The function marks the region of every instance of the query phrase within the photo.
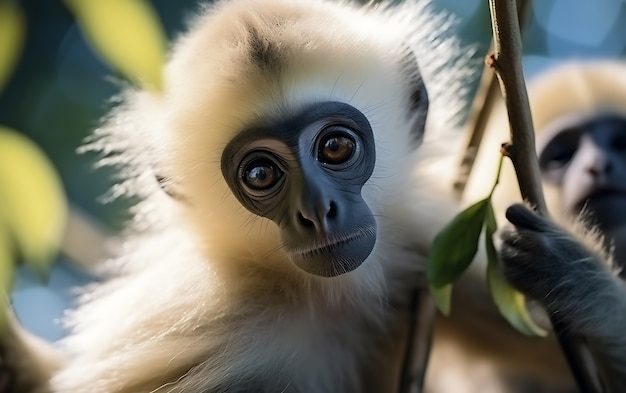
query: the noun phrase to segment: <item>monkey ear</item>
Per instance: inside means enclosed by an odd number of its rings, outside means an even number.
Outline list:
[[[159,173],[156,173],[155,176],[156,181],[158,182],[160,187],[167,195],[173,199],[181,201],[185,200],[184,196],[178,192],[176,190],[175,182],[169,177],[163,175]]]
[[[426,124],[426,118],[429,106],[429,98],[428,93],[420,72],[415,52],[406,45],[406,54],[403,60],[403,65],[410,91],[409,106],[409,116],[414,118],[413,128],[415,140],[418,144],[422,141]]]

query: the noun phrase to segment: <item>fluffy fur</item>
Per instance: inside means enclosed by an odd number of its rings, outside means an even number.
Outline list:
[[[624,363],[623,357],[624,289],[611,272],[614,268],[606,255],[598,234],[566,208],[560,186],[544,182],[544,189],[549,209],[555,220],[573,232],[575,237],[555,227],[545,233],[507,232],[509,276],[519,283],[523,280],[528,284],[522,288],[546,306],[549,311],[569,316],[571,331],[589,338],[600,356],[596,360],[601,368],[606,366],[619,387],[619,375],[626,375],[620,368]],[[448,369],[449,375],[469,376],[477,376],[474,381],[488,383],[456,392],[469,391],[577,391],[554,337],[529,339],[502,324],[485,292],[483,265],[475,264],[474,268],[458,283],[451,318],[439,320],[431,365],[445,375],[444,364],[456,365]],[[588,63],[570,63],[559,66],[534,80],[528,88],[539,152],[550,135],[566,122],[579,121],[599,113],[626,114],[626,67],[620,62],[597,61]],[[465,204],[486,197],[495,178],[500,144],[510,139],[506,113],[502,105],[492,116],[464,196]],[[513,168],[509,161],[505,160],[501,181],[493,197],[500,226],[506,226],[505,210],[511,203],[521,201]],[[558,287],[569,287],[573,284],[577,289],[566,296],[556,298],[545,295]],[[603,235],[621,244],[624,238],[622,227]],[[517,243],[532,244],[528,249],[512,247]],[[545,270],[540,273],[542,262],[546,262]],[[444,378],[432,378],[443,384]],[[577,253],[571,250],[585,250]],[[462,325],[468,326],[460,331]]]
[[[121,240],[119,256],[107,264],[108,281],[86,289],[78,308],[68,314],[69,336],[61,344],[66,361],[42,391],[60,393],[241,392],[394,392],[404,344],[409,297],[413,288],[423,284],[424,257],[433,235],[454,212],[437,190],[439,182],[429,169],[441,158],[463,103],[466,54],[444,32],[449,19],[433,15],[423,1],[410,1],[399,7],[372,6],[364,8],[332,1],[234,0],[208,6],[174,47],[165,74],[165,92],[127,91],[121,105],[95,134],[86,149],[102,152],[101,164],[119,167],[121,181],[112,194],[138,198],[134,220]],[[219,168],[222,149],[243,127],[297,110],[320,99],[347,102],[368,116],[376,142],[377,160],[373,175],[363,188],[363,196],[374,212],[379,228],[376,245],[365,263],[353,272],[332,278],[321,278],[301,272],[287,259],[275,223],[252,215],[240,205],[229,190]],[[407,120],[411,113],[411,84],[423,79],[431,101],[426,130],[419,147]],[[161,190],[155,176],[163,178],[174,199]]]
[[[574,235],[532,212],[522,205],[515,205],[507,210],[507,217],[516,227],[503,233],[501,256],[506,276],[528,296],[539,301],[551,315],[555,315],[567,328],[569,333],[582,340],[587,346],[593,367],[597,370],[602,391],[621,392],[626,388],[626,367],[624,363],[624,354],[626,350],[626,340],[623,333],[623,327],[626,322],[626,285],[611,272],[612,259],[601,250],[597,251],[599,243],[597,237],[591,248],[587,247],[579,240],[581,235]],[[592,237],[583,238],[590,242]]]

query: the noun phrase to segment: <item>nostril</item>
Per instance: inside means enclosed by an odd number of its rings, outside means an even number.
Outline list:
[[[329,210],[326,216],[328,217],[326,218],[335,218],[337,215],[337,208],[335,203],[331,201],[330,203]]]
[[[592,175],[597,176],[611,173],[613,169],[613,167],[612,163],[608,160],[598,160],[588,167],[588,172]]]
[[[301,224],[305,227],[310,228],[310,227],[314,227],[314,223],[310,220],[306,218],[301,214],[303,213],[298,213],[298,219]]]

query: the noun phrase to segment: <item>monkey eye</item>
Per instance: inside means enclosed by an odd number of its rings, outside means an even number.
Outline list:
[[[277,184],[284,174],[278,165],[270,159],[265,157],[253,159],[246,164],[241,172],[241,179],[246,186],[253,190],[261,191],[270,189]]]
[[[565,166],[570,162],[573,157],[575,150],[568,150],[564,149],[553,153],[554,154],[546,159],[545,164],[545,169],[549,170],[553,169],[557,169],[561,168]]]
[[[318,160],[323,163],[334,165],[345,163],[353,156],[356,149],[356,144],[354,139],[350,134],[339,132],[334,132],[325,136],[320,142],[318,152]]]
[[[542,170],[557,170],[563,168],[569,164],[576,154],[578,150],[582,131],[576,128],[563,130],[553,138],[546,146],[540,155],[539,160]]]

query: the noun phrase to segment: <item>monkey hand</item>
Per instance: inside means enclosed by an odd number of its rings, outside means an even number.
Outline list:
[[[500,258],[506,278],[516,287],[528,296],[541,302],[549,308],[561,308],[561,300],[566,299],[570,300],[585,291],[580,291],[580,282],[591,283],[596,280],[589,280],[589,276],[608,274],[595,254],[587,249],[579,240],[546,218],[542,217],[521,204],[514,204],[507,209],[506,217],[514,227],[505,229],[501,235],[503,242],[500,252]]]

